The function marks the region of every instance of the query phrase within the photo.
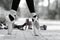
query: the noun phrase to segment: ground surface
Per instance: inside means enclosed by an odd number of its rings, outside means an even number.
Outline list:
[[[0,40],[60,40],[60,31],[58,30],[53,31],[53,30],[40,31],[40,36],[35,36],[33,35],[33,31],[31,30],[27,30],[25,31],[14,29],[11,36],[9,35],[7,35],[7,30],[0,30]]]

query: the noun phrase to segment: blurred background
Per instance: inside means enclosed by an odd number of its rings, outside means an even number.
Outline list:
[[[34,0],[34,2],[35,10],[37,14],[40,19],[44,19],[55,20],[60,20],[60,0]],[[18,16],[21,17],[26,17],[30,18],[32,16],[31,13],[30,13],[25,0],[21,0],[21,1],[18,8],[17,13]],[[0,0],[0,9],[2,6],[5,10],[9,11],[7,10],[13,10],[11,9],[12,3],[13,0]],[[0,10],[1,12],[1,8]],[[0,12],[0,14],[1,14],[1,13]]]

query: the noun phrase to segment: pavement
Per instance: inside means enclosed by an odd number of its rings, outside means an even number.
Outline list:
[[[43,31],[45,30],[40,30],[39,34],[40,32],[40,36],[34,36],[33,31],[34,30],[27,30],[29,29],[22,31],[24,30],[13,29],[12,34],[13,35],[7,35],[8,31],[9,30],[3,30],[5,29],[1,30],[0,31],[0,40],[60,40],[60,30],[47,30]]]

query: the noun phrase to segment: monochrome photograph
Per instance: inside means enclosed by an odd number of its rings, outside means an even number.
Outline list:
[[[60,40],[60,37],[59,39],[60,35],[60,0],[0,0],[0,40]]]

